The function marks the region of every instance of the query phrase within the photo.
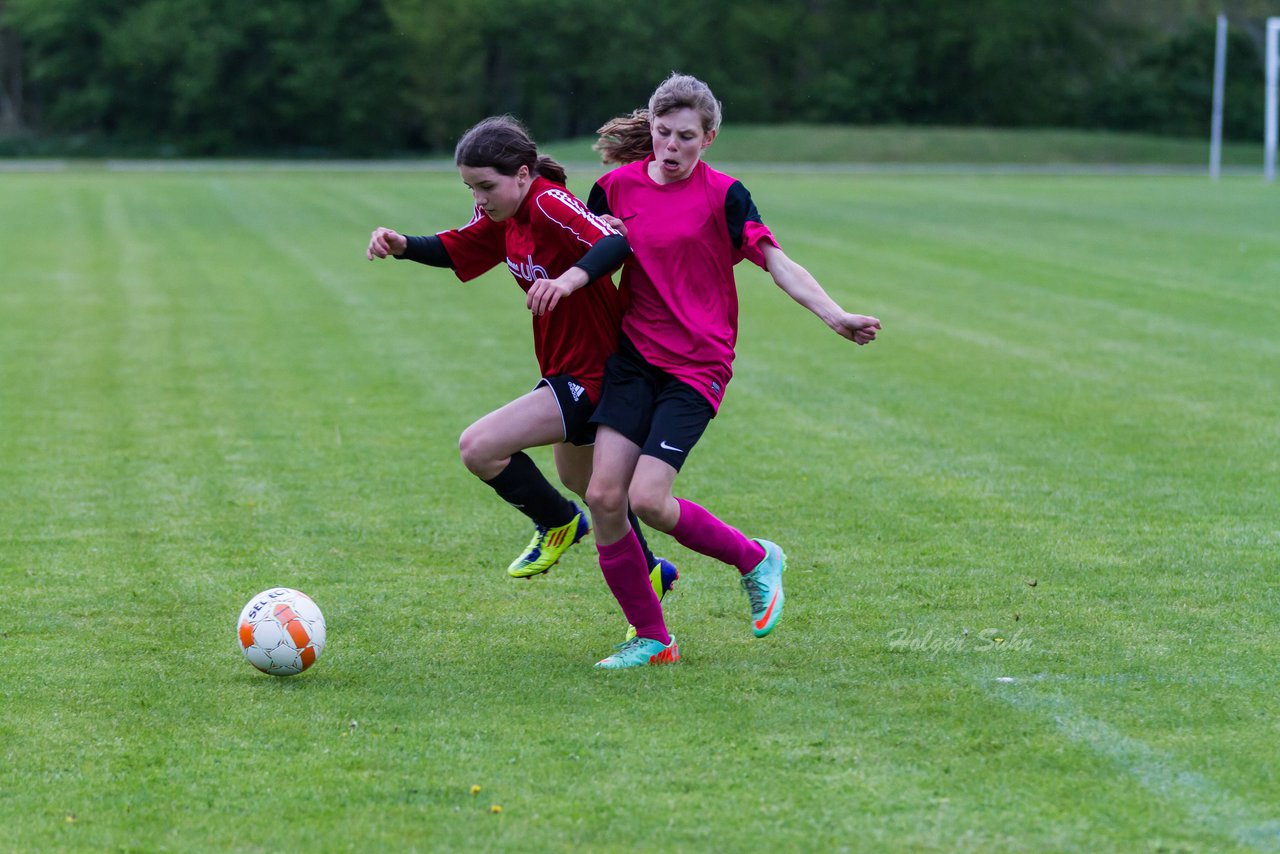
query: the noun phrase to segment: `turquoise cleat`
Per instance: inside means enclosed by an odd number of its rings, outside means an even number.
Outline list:
[[[679,659],[679,650],[674,635],[669,644],[665,645],[654,639],[635,637],[618,646],[616,652],[597,663],[594,667],[602,669],[620,669],[652,665],[675,664]]]
[[[763,637],[771,632],[781,615],[785,601],[782,579],[786,564],[786,556],[779,546],[767,540],[755,539],[765,549],[765,557],[754,569],[741,578],[741,585],[749,596],[753,634],[757,637]]]

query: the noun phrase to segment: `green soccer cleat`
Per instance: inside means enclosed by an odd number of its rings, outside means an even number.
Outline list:
[[[527,548],[507,569],[508,574],[515,578],[528,578],[548,571],[557,563],[568,548],[583,539],[590,532],[590,525],[583,511],[575,504],[575,515],[567,524],[554,528],[536,527],[535,533]]]
[[[657,640],[637,637],[618,645],[616,652],[597,663],[594,667],[602,669],[620,669],[651,665],[675,664],[679,659],[679,650],[674,635],[666,646]]]
[[[655,558],[655,563],[650,574],[651,584],[660,602],[671,589],[680,576],[674,564],[663,558]],[[628,629],[623,642],[629,641],[636,636],[636,630],[633,625],[628,625]]]
[[[741,578],[742,586],[749,596],[753,634],[757,637],[763,637],[771,632],[781,615],[784,604],[782,578],[786,563],[786,557],[780,547],[770,541],[755,539],[765,549],[765,557],[754,569]]]

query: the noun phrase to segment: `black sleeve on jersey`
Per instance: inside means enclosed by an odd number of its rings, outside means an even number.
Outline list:
[[[612,215],[604,189],[596,182],[590,192],[587,202],[587,206],[590,211],[597,216],[606,215]]]
[[[436,267],[454,268],[454,265],[441,239],[436,235],[406,236],[407,246],[405,253],[401,256],[393,256],[400,260],[409,260]]]
[[[763,224],[761,217],[749,193],[740,181],[735,181],[729,189],[726,196],[725,207],[726,218],[729,234],[735,249],[741,249],[745,225],[749,221]]]
[[[614,271],[621,265],[631,250],[627,239],[619,234],[607,236],[598,241],[574,266],[582,269],[588,273],[589,281],[593,281]]]

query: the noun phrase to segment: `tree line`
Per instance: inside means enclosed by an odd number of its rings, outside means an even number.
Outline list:
[[[0,138],[9,149],[192,154],[388,155],[447,151],[464,128],[488,114],[517,114],[542,140],[587,135],[607,118],[643,105],[653,87],[674,68],[706,79],[725,105],[726,121],[1100,128],[1197,137],[1209,133],[1216,4],[1194,0],[962,0],[648,0],[644,5],[566,0],[113,0],[0,0]],[[1280,0],[1227,0],[1230,17],[1226,134],[1232,140],[1261,138],[1263,92],[1262,19],[1280,12]]]

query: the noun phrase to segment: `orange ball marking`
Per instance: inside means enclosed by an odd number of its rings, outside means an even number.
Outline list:
[[[244,648],[248,648],[254,643],[253,626],[246,621],[240,624],[238,633],[240,642]]]
[[[295,611],[288,604],[278,604],[273,611],[274,618],[279,622],[289,635],[293,642],[295,647],[301,650],[310,643],[310,637],[306,628],[299,619]]]
[[[307,630],[300,621],[295,620],[288,623],[285,627],[291,638],[294,644],[298,649],[302,649],[310,644],[310,637]]]

